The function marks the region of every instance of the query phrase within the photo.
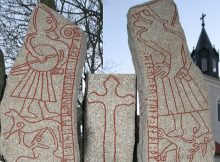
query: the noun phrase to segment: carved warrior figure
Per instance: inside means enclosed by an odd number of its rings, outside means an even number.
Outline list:
[[[147,3],[131,8],[128,14],[128,23],[129,43],[135,68],[138,75],[139,90],[141,103],[140,135],[139,150],[139,160],[144,162],[147,161],[151,162],[160,161],[174,162],[213,161],[213,146],[210,123],[207,99],[207,88],[201,73],[191,61],[185,38],[184,33],[178,19],[178,14],[176,6],[172,0],[154,0]]]
[[[76,104],[79,81],[81,75],[85,54],[85,39],[82,32],[77,26],[72,24],[64,18],[60,16],[43,4],[39,4],[34,10],[30,22],[29,27],[22,51],[18,57],[10,73],[6,89],[4,98],[1,105],[2,130],[1,145],[2,150],[5,157],[8,162],[20,162],[29,161],[40,162],[44,161],[71,162],[79,162],[79,156],[76,125]]]

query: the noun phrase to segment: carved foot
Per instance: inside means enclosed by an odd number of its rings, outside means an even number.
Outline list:
[[[167,152],[163,152],[162,154],[154,158],[158,161],[166,161],[167,157]]]
[[[60,114],[59,113],[51,112],[47,112],[43,114],[43,118],[51,118],[60,116]]]
[[[20,112],[20,116],[22,116],[24,118],[29,118],[36,119],[39,117],[37,115],[31,112],[27,111],[22,111]]]
[[[194,128],[194,133],[195,131],[194,137],[198,138],[205,134],[209,134],[207,133],[209,132],[206,127],[201,127],[199,128]]]
[[[174,130],[168,133],[167,136],[174,137],[179,136],[183,136],[183,134],[184,134],[182,129],[177,129],[179,130]]]
[[[43,117],[45,119],[49,119],[59,123],[61,123],[61,118],[60,120],[61,115],[58,113],[54,113],[48,112],[44,114]]]

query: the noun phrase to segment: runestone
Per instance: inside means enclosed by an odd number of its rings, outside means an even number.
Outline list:
[[[133,162],[133,154],[135,142],[135,120],[136,94],[136,79],[135,75],[118,74],[116,75],[97,74],[93,75],[89,75],[88,79],[88,83],[87,104],[85,114],[85,129],[86,133],[85,146],[85,162]]]
[[[213,162],[214,154],[214,147],[212,139],[212,134],[209,109],[207,101],[208,97],[207,87],[202,74],[196,66],[192,62],[186,42],[184,32],[180,24],[178,14],[177,8],[173,0],[153,0],[146,3],[130,8],[128,15],[128,26],[129,44],[132,55],[138,82],[138,87],[140,99],[140,114],[138,154],[138,162],[203,162]]]
[[[84,34],[78,27],[43,4],[39,4],[34,10],[31,16],[27,33],[21,52],[17,58],[10,72],[3,100],[1,104],[1,119],[2,127],[1,144],[0,148],[7,162],[79,162],[79,153],[76,124],[76,108],[78,88],[84,63],[86,42]]]

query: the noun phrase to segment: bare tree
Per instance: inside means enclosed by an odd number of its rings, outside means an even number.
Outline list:
[[[81,27],[85,31],[88,40],[87,45],[87,55],[86,62],[85,71],[93,74],[101,68],[103,64],[103,5],[102,0],[39,0],[1,0],[0,3],[0,47],[5,54],[6,68],[10,68],[21,48],[26,32],[29,18],[32,11],[35,6],[40,2],[44,3],[69,19],[73,22]]]
[[[86,34],[87,38],[87,52],[86,63],[84,67],[84,74],[82,78],[82,81],[78,103],[79,107],[83,107],[84,91],[82,87],[85,85],[85,74],[90,73],[94,74],[95,73],[102,69],[103,63],[103,4],[102,0],[1,0],[0,3],[0,49],[2,49],[5,55],[6,69],[10,70],[11,66],[13,63],[22,46],[27,29],[29,19],[32,11],[35,6],[40,2],[45,4],[59,13],[63,15],[71,21],[82,28]],[[79,113],[78,118],[79,116],[80,121],[78,125],[80,126],[82,121],[82,111],[78,111]]]

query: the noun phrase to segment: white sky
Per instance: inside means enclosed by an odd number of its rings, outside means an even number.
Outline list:
[[[134,70],[128,45],[127,40],[127,13],[130,7],[138,4],[146,2],[150,0],[104,0],[104,63],[104,67],[106,68],[106,72],[121,73],[134,73]],[[200,18],[202,13],[205,13],[207,15],[205,19],[206,26],[205,27],[211,42],[211,43],[215,45],[216,50],[220,49],[220,17],[219,19],[220,11],[220,0],[175,0],[177,6],[179,11],[180,21],[184,29],[188,45],[190,52],[196,46],[201,30],[201,23]]]

